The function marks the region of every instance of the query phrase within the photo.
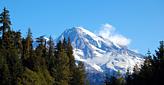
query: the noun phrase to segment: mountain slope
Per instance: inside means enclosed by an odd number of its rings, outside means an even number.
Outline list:
[[[74,54],[75,58],[77,61],[81,61],[85,63],[87,72],[90,73],[98,73],[102,74],[106,73],[110,73],[110,75],[115,75],[115,73],[119,71],[120,72],[124,74],[126,73],[127,69],[131,70],[129,71],[133,71],[133,69],[134,65],[138,64],[139,66],[143,61],[143,56],[130,50],[126,47],[120,46],[100,36],[98,36],[91,32],[81,27],[73,27],[72,29],[68,29],[62,33],[56,41],[63,40],[64,36],[67,39],[69,37],[71,41],[72,45],[74,49]]]

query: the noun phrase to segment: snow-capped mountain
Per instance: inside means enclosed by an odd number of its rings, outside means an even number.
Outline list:
[[[74,54],[75,58],[77,61],[81,61],[85,63],[87,72],[92,73],[96,73],[101,74],[106,73],[110,73],[110,75],[116,75],[114,74],[118,71],[124,74],[125,74],[128,68],[131,72],[133,69],[134,65],[138,64],[139,66],[143,61],[143,56],[130,50],[126,47],[120,46],[116,44],[113,43],[113,42],[103,38],[103,37],[97,35],[81,27],[73,27],[72,29],[68,29],[61,34],[57,40],[57,41],[62,40],[63,40],[64,36],[67,39],[69,37],[71,41],[72,45],[74,49]]]

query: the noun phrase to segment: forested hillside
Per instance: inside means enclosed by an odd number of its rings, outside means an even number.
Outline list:
[[[0,30],[1,34],[0,39],[0,84],[3,85],[84,85],[85,79],[85,75],[84,64],[81,62],[76,62],[77,64],[76,66],[75,61],[73,54],[72,47],[69,39],[65,39],[61,41],[55,46],[52,38],[50,35],[49,41],[46,41],[42,35],[38,38],[36,38],[36,43],[37,41],[38,45],[35,49],[32,44],[34,40],[33,39],[31,30],[29,29],[26,37],[22,37],[20,31],[16,31],[12,30],[11,23],[9,15],[9,12],[5,7],[0,15]]]

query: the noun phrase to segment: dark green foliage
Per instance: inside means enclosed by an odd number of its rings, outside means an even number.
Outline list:
[[[68,57],[69,57],[69,62],[70,76],[70,83],[71,85],[75,85],[76,84],[75,79],[76,81],[76,76],[78,76],[74,73],[76,73],[77,66],[76,68],[75,60],[73,54],[73,47],[72,49],[70,38],[68,38],[67,49],[66,49]]]
[[[4,8],[2,13],[0,15],[0,24],[1,22],[2,26],[0,26],[0,31],[2,31],[2,39],[4,39],[4,35],[6,31],[10,31],[10,27],[11,23],[9,16],[10,16],[9,13],[9,11],[5,8]]]
[[[47,69],[41,69],[37,72],[31,70],[27,68],[25,68],[25,70],[22,75],[20,79],[19,77],[19,80],[18,85],[53,85],[53,79],[50,75]]]
[[[22,64],[25,66],[29,67],[29,63],[28,63],[30,59],[28,58],[34,56],[33,53],[34,55],[32,43],[33,42],[32,38],[32,34],[30,29],[28,29],[27,37],[22,39],[22,47],[21,51],[22,55],[21,53],[22,57],[21,56],[22,60]],[[30,64],[31,66],[31,63]]]
[[[55,76],[56,74],[56,65],[55,67],[56,63],[55,65],[56,61],[55,50],[54,46],[55,48],[53,40],[51,37],[51,35],[48,42],[49,47],[48,50],[48,57],[46,59],[48,66],[48,68],[50,72],[52,77],[57,77]],[[54,81],[55,81],[55,80],[54,79]]]
[[[2,26],[0,26],[0,31],[2,32],[2,36],[0,38],[0,84],[3,85],[84,85],[85,83],[85,71],[84,64],[80,62],[77,66],[75,63],[75,60],[73,54],[73,48],[72,48],[70,39],[68,39],[68,43],[64,37],[64,40],[59,42],[55,48],[55,46],[52,38],[50,36],[50,40],[47,42],[44,38],[44,36],[40,36],[40,37],[35,39],[38,44],[37,48],[33,48],[33,43],[32,34],[30,29],[28,29],[27,37],[23,38],[21,36],[21,32],[19,31],[17,32],[9,29],[11,24],[9,16],[9,12],[5,7],[3,11],[0,15],[0,24],[2,24]]]
[[[7,64],[3,64],[1,70],[1,80],[0,81],[2,85],[11,85],[11,77],[9,69]]]
[[[44,46],[46,43],[46,39],[45,41],[44,36],[39,36],[41,37],[36,38],[36,42],[40,43],[39,44],[39,46]]]
[[[23,71],[23,69],[22,64],[20,58],[19,60],[18,51],[15,49],[9,49],[6,58],[7,56],[7,62],[9,67],[10,73],[10,74],[12,77],[11,78],[13,82],[11,83],[13,84],[17,84],[17,78],[20,77]]]
[[[138,71],[133,71],[135,72],[131,75],[128,75],[127,80],[126,78],[127,82],[127,85],[164,85],[164,81],[163,83],[164,79],[164,44],[162,40],[160,43],[160,48],[159,46],[158,50],[154,51],[156,52],[156,55],[153,55],[153,59],[151,55],[150,56],[150,51],[148,51],[148,55],[145,59],[145,61],[143,65],[142,65],[140,70]]]
[[[6,52],[4,50],[0,50],[1,51],[0,54],[0,83],[3,85],[11,85],[11,80],[10,71],[8,65],[6,61],[6,59],[5,55],[2,54]]]
[[[55,77],[56,83],[58,85],[68,85],[69,79],[70,70],[69,69],[69,58],[66,53],[66,51],[64,47],[62,42],[60,40],[58,44],[57,44],[56,59],[56,69],[57,73],[56,76],[58,77]]]
[[[86,78],[85,74],[85,70],[84,63],[80,62],[78,62],[78,66],[75,71],[74,75],[77,75],[73,77],[75,77],[74,80],[74,84],[72,85],[85,85],[86,81],[85,78]]]

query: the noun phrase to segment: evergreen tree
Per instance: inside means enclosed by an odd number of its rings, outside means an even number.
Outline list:
[[[164,60],[163,62],[164,56],[164,44],[162,40],[160,43],[160,48],[159,46],[158,50],[154,51],[156,52],[156,56],[155,54],[152,60],[152,56],[150,55],[150,51],[148,51],[148,55],[145,59],[144,64],[142,65],[140,70],[139,71],[135,71],[135,69],[133,75],[132,73],[132,78],[128,78],[132,80],[128,81],[127,80],[127,85],[163,85],[164,83],[163,84],[164,74]]]
[[[56,64],[55,60],[56,62],[55,49],[55,48],[53,40],[51,36],[49,37],[48,46],[49,44],[48,53],[47,61],[48,65],[48,69],[50,73],[54,80],[53,79],[53,84],[55,84],[55,80],[56,74],[57,73],[56,70],[56,65],[54,64]]]
[[[162,62],[164,61],[164,41],[160,41],[160,47],[158,48],[158,52],[156,49],[156,55],[158,59]]]
[[[21,32],[19,31],[17,32],[15,32],[14,36],[15,34],[14,39],[14,44],[15,48],[20,49],[18,50],[22,50],[23,46],[22,48],[22,43]]]
[[[4,38],[4,34],[6,31],[10,31],[10,27],[11,23],[9,16],[10,16],[9,13],[9,11],[5,8],[4,8],[2,13],[0,15],[0,22],[2,25],[0,28],[0,29],[2,32],[2,41]]]
[[[85,67],[83,62],[82,64],[81,60],[78,64],[78,66],[75,72],[75,76],[76,74],[75,79],[75,85],[85,85],[86,82],[85,77],[86,79],[85,72]]]
[[[156,56],[157,60],[154,64],[155,66],[154,67],[155,71],[154,75],[155,73],[154,78],[154,84],[163,85],[164,84],[163,79],[164,81],[164,41],[160,41],[160,48],[159,46],[158,50],[154,51],[156,52]]]
[[[48,43],[49,47],[48,52],[49,59],[51,59],[51,57],[54,57],[54,53],[55,51],[54,46],[55,48],[54,43],[52,37],[50,35]]]
[[[67,52],[67,42],[65,36],[62,42],[63,46],[63,49],[64,47]]]
[[[49,46],[48,51],[48,57],[46,58],[49,69],[52,67],[54,67],[54,63],[55,65],[54,61],[55,62],[54,58],[55,60],[55,56],[54,52],[55,54],[55,50],[54,46],[55,48],[54,43],[52,37],[50,35],[48,43]]]
[[[66,51],[67,49],[67,54],[69,58],[69,62],[70,76],[70,84],[72,85],[76,85],[76,81],[75,83],[76,79],[76,76],[78,75],[75,74],[76,70],[77,67],[75,63],[75,59],[73,55],[73,48],[71,44],[70,38],[68,38],[68,41],[66,49],[67,47]]]
[[[63,44],[60,40],[59,43],[57,45],[57,50],[56,54],[57,52],[56,57],[56,73],[57,71],[56,75],[55,80],[56,85],[68,85],[69,83],[69,73],[70,75],[69,66],[69,57],[67,56],[67,52],[66,54],[64,47],[63,49]]]
[[[40,43],[39,44],[39,46],[44,46],[44,42],[46,41],[44,37],[45,36],[41,36],[37,38],[36,37],[36,42]]]
[[[29,27],[27,35],[25,42],[27,42],[25,44],[25,48],[27,52],[25,52],[29,55],[31,52],[33,48],[32,43],[33,42],[31,30]]]
[[[55,46],[52,38],[50,36],[50,41],[49,39],[48,44],[47,46],[47,42],[44,38],[44,36],[40,36],[40,37],[35,40],[37,41],[39,45],[34,49],[32,44],[33,44],[32,34],[30,29],[28,29],[27,37],[23,38],[22,39],[21,32],[19,31],[10,30],[10,26],[11,24],[9,16],[9,12],[5,7],[3,11],[0,15],[0,24],[2,24],[2,26],[0,26],[0,31],[2,31],[2,39],[0,36],[0,84],[5,85],[57,85],[82,85],[87,84],[85,78],[85,70],[84,65],[81,61],[76,66],[75,61],[73,54],[73,48],[72,48],[70,39],[68,37],[68,42],[64,37],[64,40],[59,42],[55,48]]]
[[[24,39],[23,37],[22,42],[22,61],[23,65],[29,67],[29,57],[30,57],[34,56],[32,55],[33,53],[33,49],[32,42],[33,44],[32,34],[30,28],[28,30],[27,37]]]

